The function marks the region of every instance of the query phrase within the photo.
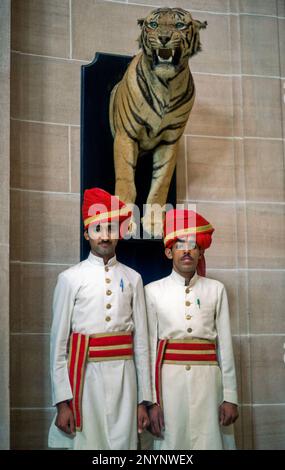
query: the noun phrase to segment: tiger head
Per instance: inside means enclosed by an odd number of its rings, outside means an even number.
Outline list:
[[[139,47],[142,48],[144,55],[151,67],[157,75],[165,78],[169,78],[188,65],[189,58],[198,52],[201,48],[199,29],[207,27],[207,22],[202,22],[194,20],[190,12],[180,8],[157,8],[150,13],[146,18],[137,20],[141,28],[141,34],[139,38]]]

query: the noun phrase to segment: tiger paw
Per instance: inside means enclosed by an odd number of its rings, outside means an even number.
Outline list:
[[[146,211],[146,212],[143,218],[141,219],[143,227],[143,230],[152,237],[155,238],[162,238],[163,236],[163,218],[161,210],[155,211],[156,210],[151,210],[150,212]]]
[[[137,234],[138,226],[134,219],[132,218],[130,221],[128,228],[127,235],[128,237],[133,238],[137,238]]]

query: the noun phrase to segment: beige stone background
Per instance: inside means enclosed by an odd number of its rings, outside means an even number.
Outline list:
[[[11,429],[11,449],[41,449],[47,447],[47,433],[52,414],[49,375],[49,338],[52,293],[58,273],[79,260],[79,174],[80,66],[91,61],[96,51],[133,55],[137,50],[137,18],[144,17],[152,7],[165,5],[185,7],[193,12],[195,18],[208,21],[208,28],[200,34],[204,51],[192,59],[191,66],[197,89],[197,97],[190,120],[181,143],[177,174],[178,202],[186,201],[197,204],[197,208],[216,228],[213,245],[207,255],[208,275],[224,282],[229,293],[240,398],[240,418],[236,427],[238,447],[245,449],[285,449],[285,351],[284,226],[285,0],[193,0],[165,1],[41,0],[2,0],[0,6],[0,130],[0,201],[1,321],[0,348],[1,357],[0,447],[9,448],[9,420]],[[9,351],[10,355],[10,406],[9,401]],[[9,82],[11,78],[11,104],[9,98]],[[10,273],[10,309],[9,304],[9,269]]]

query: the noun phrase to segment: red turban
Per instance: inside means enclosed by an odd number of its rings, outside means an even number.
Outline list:
[[[194,235],[196,238],[196,242],[200,249],[203,251],[211,246],[212,236],[214,229],[208,221],[199,214],[191,210],[174,209],[167,212],[166,215],[164,225],[164,243],[166,248],[171,248],[178,238],[187,235]],[[202,256],[199,260],[197,268],[197,271],[199,275],[205,276],[206,272],[206,268],[204,255],[202,252]]]
[[[120,199],[104,190],[99,188],[85,189],[82,210],[82,215],[85,229],[88,229],[90,224],[98,224],[106,222],[118,221],[120,224],[132,216],[132,212]]]

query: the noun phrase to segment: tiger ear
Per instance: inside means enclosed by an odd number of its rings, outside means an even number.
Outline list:
[[[194,20],[193,22],[196,27],[198,30],[202,29],[206,29],[207,25],[208,25],[207,21],[202,22],[198,20]]]
[[[137,20],[137,24],[142,28],[143,24],[144,24],[145,18],[141,18]]]
[[[137,22],[141,29],[142,29],[145,19],[146,18],[140,18],[142,19],[138,19]],[[142,48],[142,33],[141,33],[137,40],[138,42],[139,48]]]
[[[207,26],[207,21],[202,22],[198,20],[193,20],[194,29],[194,33],[195,37],[193,47],[190,54],[190,57],[192,57],[203,49],[201,47],[200,36],[200,32],[199,34],[200,29],[205,29]]]

